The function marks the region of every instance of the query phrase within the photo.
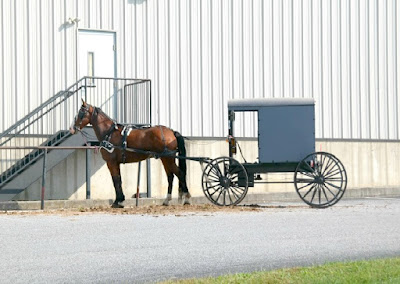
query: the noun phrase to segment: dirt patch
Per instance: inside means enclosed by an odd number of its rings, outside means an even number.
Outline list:
[[[56,210],[26,210],[0,211],[0,214],[13,215],[63,215],[67,216],[76,215],[103,214],[120,214],[143,215],[163,216],[170,215],[180,216],[197,215],[208,215],[220,212],[236,213],[245,212],[255,212],[263,210],[262,208],[247,206],[233,206],[223,207],[207,204],[201,205],[175,205],[167,206],[157,205],[134,207],[126,207],[117,209],[103,206],[87,208],[55,209]]]

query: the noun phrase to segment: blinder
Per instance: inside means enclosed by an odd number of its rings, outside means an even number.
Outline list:
[[[84,106],[82,105],[78,113],[77,118],[80,120],[78,125],[74,125],[73,128],[78,131],[79,131],[79,130],[78,126],[79,128],[82,124],[82,121],[85,116],[89,113],[89,105]]]

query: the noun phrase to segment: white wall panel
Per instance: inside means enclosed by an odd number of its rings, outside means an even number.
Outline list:
[[[113,30],[117,32],[117,76],[122,77],[148,78],[152,80],[153,122],[167,125],[181,131],[188,136],[225,136],[227,131],[226,120],[226,105],[229,98],[275,97],[314,97],[316,101],[316,136],[320,138],[374,139],[400,139],[399,101],[399,21],[400,5],[394,0],[222,0],[218,1],[206,0],[56,0],[24,1],[4,0],[0,2],[0,61],[2,68],[0,79],[1,105],[2,110],[0,129],[4,130],[48,98],[76,81],[77,60],[76,56],[77,28]],[[256,116],[248,115],[245,122],[237,122],[244,136],[256,135]],[[69,17],[82,19],[77,26],[65,24]]]

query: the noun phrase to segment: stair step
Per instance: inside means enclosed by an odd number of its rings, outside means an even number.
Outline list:
[[[8,201],[16,195],[25,190],[23,189],[3,189],[1,190],[0,191],[0,201]]]

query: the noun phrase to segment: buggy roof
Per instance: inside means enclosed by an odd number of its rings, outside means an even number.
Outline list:
[[[314,105],[315,103],[314,98],[255,98],[251,99],[234,99],[228,100],[228,110],[257,110],[263,107],[280,106],[299,106]]]

